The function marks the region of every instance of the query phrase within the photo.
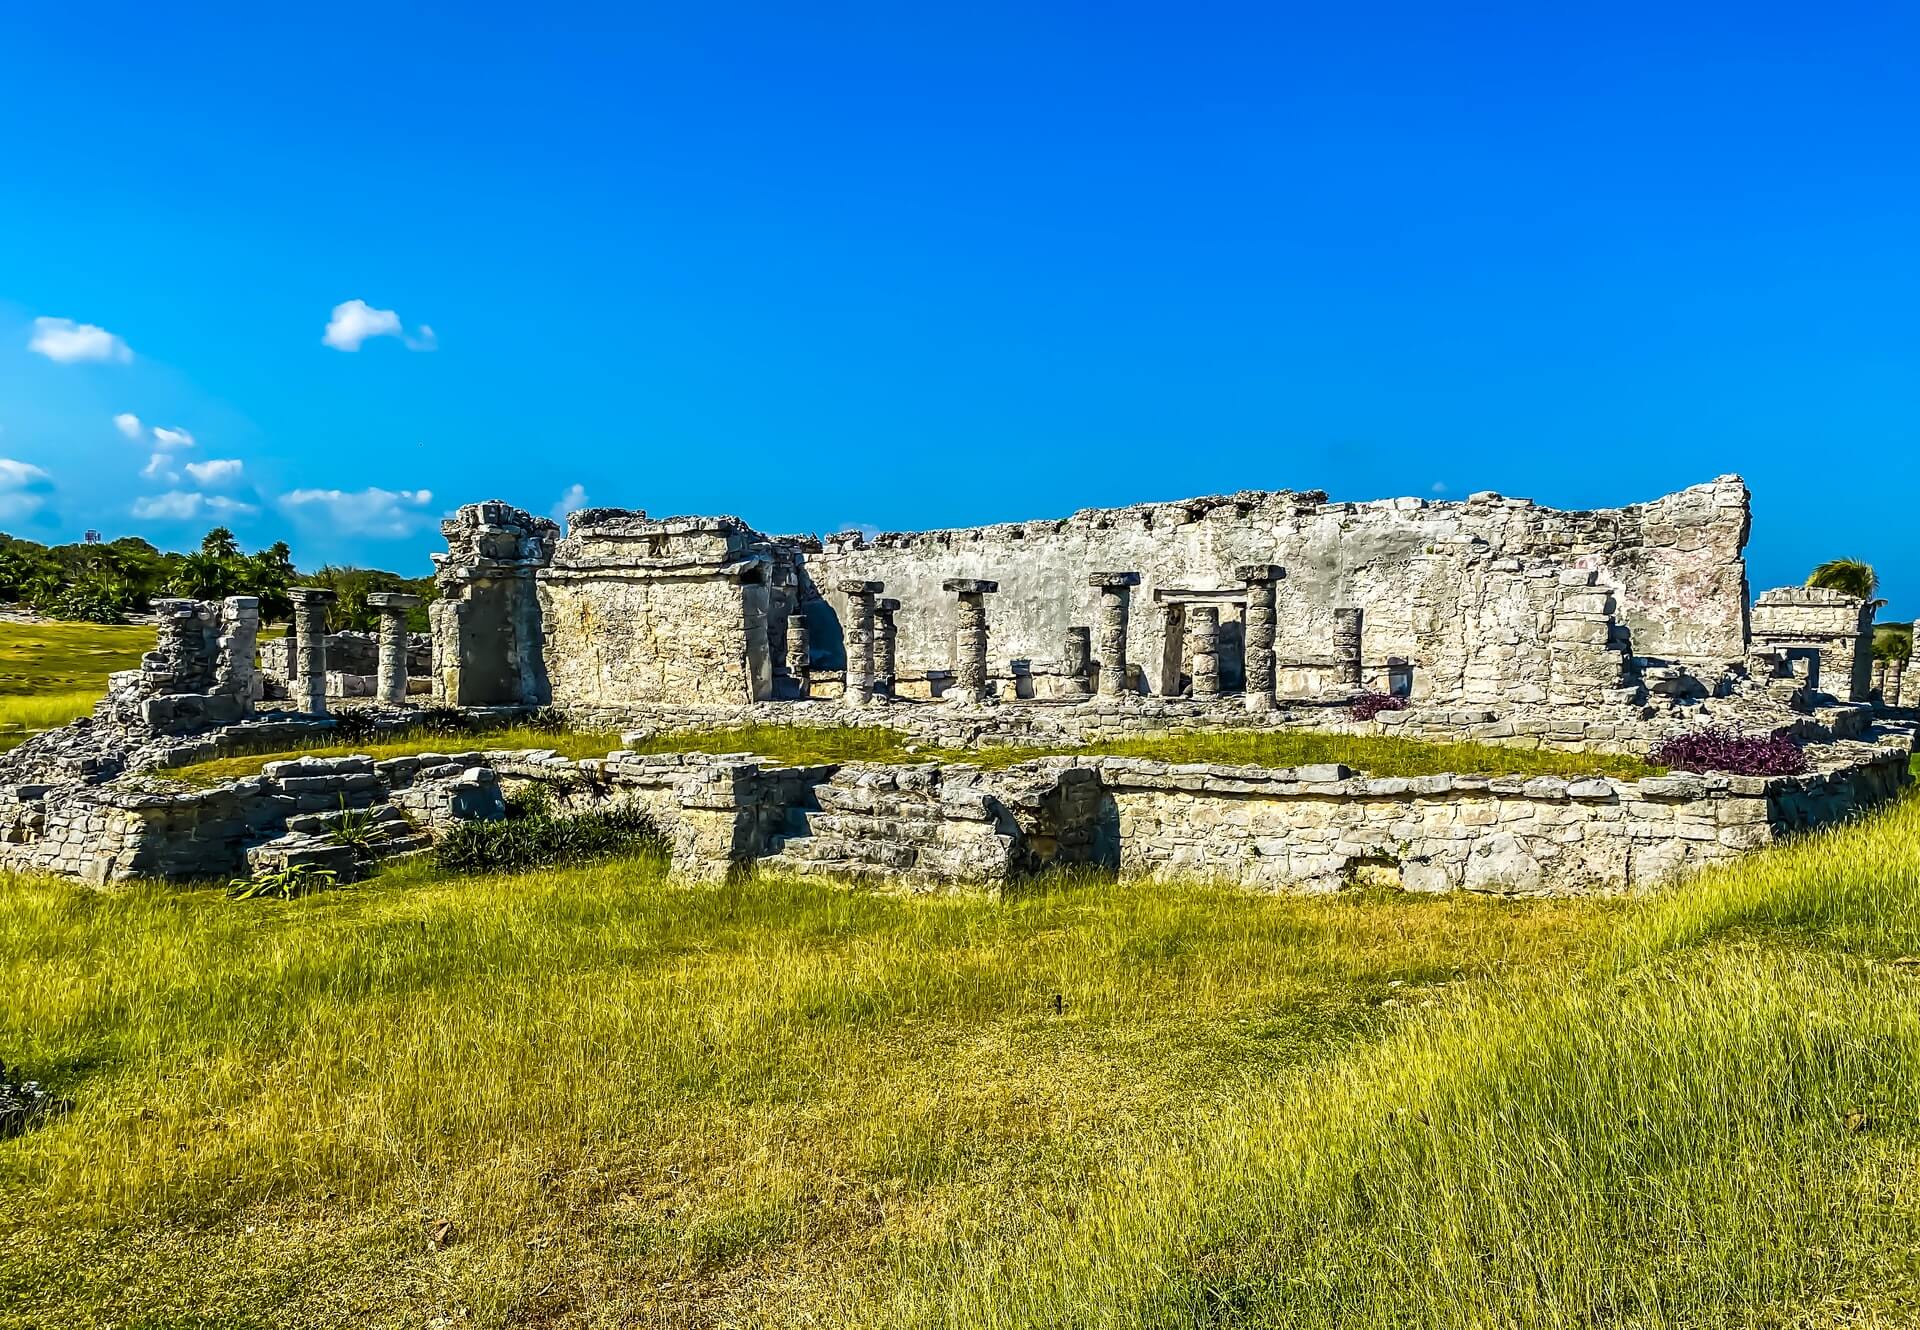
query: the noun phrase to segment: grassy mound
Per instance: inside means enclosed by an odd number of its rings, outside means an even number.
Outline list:
[[[76,1104],[71,1115],[0,1146],[0,1326],[142,1324],[298,1326],[726,1324],[904,1326],[1717,1326],[1910,1323],[1920,1310],[1912,1237],[1920,1205],[1920,800],[1714,872],[1645,903],[1527,901],[1366,895],[1311,900],[1074,879],[1011,901],[877,897],[773,877],[725,887],[670,885],[652,858],[517,876],[440,880],[417,868],[294,903],[233,905],[203,893],[13,881],[0,892],[0,1047]]]
[[[1172,734],[1078,748],[999,745],[973,750],[953,750],[917,743],[909,735],[878,727],[816,727],[757,724],[710,731],[661,732],[632,747],[637,752],[751,753],[776,762],[796,765],[857,762],[909,763],[937,760],[1002,767],[1051,753],[1111,754],[1183,763],[1205,762],[1276,767],[1338,762],[1379,776],[1411,776],[1452,772],[1562,776],[1611,775],[1630,779],[1664,770],[1632,756],[1573,753],[1471,743],[1436,743],[1387,737],[1341,735],[1310,731],[1249,732],[1225,730]],[[553,748],[572,758],[603,756],[621,746],[618,733],[513,726],[464,734],[435,730],[355,741],[316,739],[178,768],[169,774],[193,784],[212,784],[257,773],[267,762],[300,755],[341,756],[359,753],[379,758],[458,749]]]

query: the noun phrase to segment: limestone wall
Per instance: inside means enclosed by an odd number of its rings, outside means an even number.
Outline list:
[[[601,509],[575,513],[548,566],[536,574],[550,702],[566,708],[630,702],[749,702],[773,697],[772,661],[779,645],[769,637],[775,558],[768,541],[733,517],[651,520],[643,513]]]
[[[902,676],[942,671],[950,664],[955,609],[946,578],[993,579],[1001,591],[987,598],[992,669],[1008,679],[1028,663],[1042,675],[1056,667],[1067,627],[1097,623],[1097,593],[1086,581],[1092,571],[1136,570],[1144,576],[1134,595],[1130,658],[1142,667],[1146,692],[1165,693],[1177,686],[1157,592],[1233,587],[1238,565],[1274,563],[1286,570],[1276,589],[1276,647],[1282,680],[1311,681],[1332,662],[1335,609],[1363,610],[1363,656],[1370,682],[1384,682],[1396,661],[1410,662],[1413,696],[1444,701],[1546,701],[1553,688],[1554,631],[1564,571],[1592,572],[1593,589],[1613,604],[1581,611],[1615,619],[1632,654],[1684,662],[1711,670],[1744,658],[1747,605],[1743,551],[1749,525],[1748,492],[1738,477],[1725,477],[1646,504],[1588,512],[1564,512],[1487,494],[1454,504],[1408,499],[1329,504],[1317,493],[1265,492],[1078,513],[1067,519],[792,544],[830,631],[815,633],[816,644],[836,642],[845,599],[833,588],[844,579],[879,580],[900,604],[898,649]],[[1234,641],[1240,611],[1229,605],[1221,640]],[[1593,645],[1605,649],[1610,629],[1603,623]]]
[[[1836,740],[1810,745],[1818,770],[1802,777],[1661,776],[1636,781],[1451,775],[1371,779],[1336,764],[1276,769],[1077,756],[1044,757],[999,770],[956,764],[785,766],[746,755],[610,753],[606,758],[572,761],[550,751],[431,754],[390,759],[308,758],[268,764],[261,776],[198,792],[128,785],[0,786],[0,869],[58,872],[100,883],[136,877],[217,878],[245,871],[248,853],[285,834],[313,839],[342,807],[395,808],[426,830],[466,816],[499,816],[498,782],[541,782],[572,806],[618,801],[648,810],[668,840],[676,873],[707,880],[758,864],[931,886],[1002,885],[1050,865],[1096,863],[1148,878],[1204,878],[1253,888],[1322,891],[1377,880],[1412,889],[1571,893],[1632,891],[1849,816],[1895,796],[1906,782],[1911,735],[1867,732],[1873,743]]]
[[[1674,774],[1635,780],[1455,775],[1366,779],[1339,767],[1281,770],[1181,767],[1122,759],[1101,760],[1102,779],[1116,802],[1121,871],[1156,878],[1211,879],[1249,886],[1325,892],[1358,881],[1383,881],[1420,891],[1472,890],[1556,894],[1614,893],[1642,889],[1769,844],[1782,834],[1828,823],[1891,797],[1905,781],[1906,754],[1889,748],[1841,771],[1798,777],[1768,778]]]
[[[1766,590],[1755,601],[1752,612],[1752,646],[1757,649],[1784,651],[1791,657],[1801,657],[1815,663],[1813,687],[1845,702],[1866,701],[1872,688],[1872,633],[1873,607],[1856,596],[1825,588],[1797,586]]]

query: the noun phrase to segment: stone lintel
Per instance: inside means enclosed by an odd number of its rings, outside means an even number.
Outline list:
[[[943,590],[961,595],[996,593],[999,588],[998,581],[963,578],[950,578],[944,580],[942,584]]]
[[[876,596],[884,590],[884,582],[855,579],[846,579],[836,583],[836,589],[842,593],[851,596]]]
[[[368,607],[379,610],[407,611],[416,608],[423,603],[423,598],[417,594],[391,591],[367,593],[365,602]]]
[[[1091,586],[1104,589],[1114,589],[1137,586],[1141,584],[1141,574],[1136,571],[1106,571],[1092,573],[1088,580]]]
[[[1153,596],[1154,602],[1162,604],[1244,604],[1249,597],[1246,588],[1207,588],[1161,587],[1155,589]]]
[[[894,598],[884,598],[876,601],[875,606],[876,612],[889,614],[898,612],[901,608],[901,602]]]
[[[287,591],[288,598],[297,605],[303,605],[311,607],[322,607],[334,603],[337,599],[337,592],[327,588],[305,587],[294,587]]]
[[[1235,569],[1235,576],[1246,583],[1267,583],[1282,580],[1285,576],[1285,569],[1279,565],[1267,564],[1241,565]]]

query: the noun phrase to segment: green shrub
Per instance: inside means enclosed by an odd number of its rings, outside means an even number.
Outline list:
[[[557,814],[546,790],[537,787],[509,801],[507,817],[501,820],[461,822],[439,838],[434,849],[435,863],[443,870],[460,873],[511,872],[660,849],[665,844],[656,826],[643,811],[626,806],[569,815]]]

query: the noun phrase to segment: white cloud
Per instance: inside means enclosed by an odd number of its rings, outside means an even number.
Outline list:
[[[170,485],[177,484],[180,478],[179,473],[172,469],[173,458],[165,452],[157,451],[151,454],[149,461],[140,473],[142,478]]]
[[[1436,495],[1447,493],[1448,486],[1443,482],[1435,482],[1431,488],[1431,492]]]
[[[211,459],[205,462],[187,463],[183,469],[201,487],[218,488],[233,484],[241,477],[244,463],[239,459]]]
[[[142,437],[142,422],[138,416],[128,411],[113,416],[113,423],[118,431],[128,440],[137,441]]]
[[[389,336],[400,337],[408,350],[429,352],[437,349],[437,337],[430,325],[421,324],[413,335],[404,333],[402,321],[396,311],[375,308],[363,300],[351,299],[335,306],[322,338],[323,344],[344,352],[357,352],[368,339]]]
[[[141,498],[135,501],[131,510],[135,519],[155,521],[187,521],[210,517],[227,518],[249,515],[257,510],[253,505],[229,498],[175,490],[160,495]]]
[[[564,522],[568,515],[589,506],[589,498],[583,485],[575,482],[566,489],[550,511],[553,520]]]
[[[176,448],[189,448],[195,446],[195,439],[191,433],[183,429],[172,429],[155,426],[151,432],[156,446],[163,449]]]
[[[291,515],[325,521],[338,532],[379,537],[395,538],[412,534],[426,513],[433,497],[429,489],[390,491],[375,486],[361,491],[349,492],[339,490],[301,489],[282,495],[278,502]]]
[[[66,318],[40,317],[35,319],[27,349],[60,363],[98,361],[129,362],[134,355],[123,339],[95,325],[78,323]]]
[[[52,479],[48,472],[32,464],[0,457],[0,521],[16,521],[38,512],[45,505],[45,497],[52,489]]]

